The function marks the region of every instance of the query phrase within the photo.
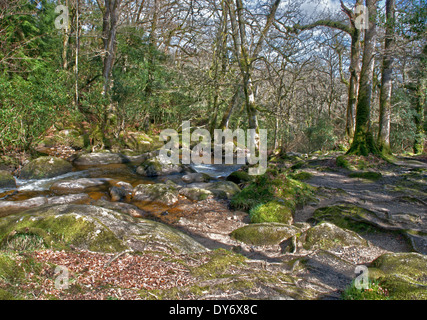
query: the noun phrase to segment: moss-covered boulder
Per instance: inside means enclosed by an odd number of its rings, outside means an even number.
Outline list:
[[[11,189],[16,188],[16,184],[15,179],[12,174],[8,171],[2,170],[0,170],[0,189],[4,189],[3,188],[7,189]]]
[[[345,247],[357,246],[358,247],[364,247],[368,246],[368,242],[353,231],[342,229],[330,223],[322,223],[310,229],[305,232],[305,233],[301,238],[303,242],[303,247],[307,250],[322,249],[327,250]]]
[[[135,151],[139,152],[147,150],[152,143],[153,143],[153,139],[146,134],[142,132],[130,132],[120,138],[124,139],[123,140],[125,145],[132,150]]]
[[[197,188],[182,188],[179,190],[179,194],[184,196],[191,200],[196,201],[200,201],[205,200],[209,198],[213,198],[214,194],[210,191],[205,189]]]
[[[377,280],[383,288],[387,289],[391,299],[406,300],[427,300],[427,256],[415,253],[390,253],[382,256],[373,262],[369,271],[370,277]]]
[[[257,224],[252,224],[238,229],[233,231],[230,236],[234,239],[242,242],[249,245],[264,246],[277,245],[299,233],[301,230],[294,226],[278,223],[261,223]]]
[[[241,184],[250,182],[253,178],[253,176],[249,175],[250,174],[245,171],[241,170],[231,173],[226,179],[228,181],[230,181],[237,184]]]
[[[160,156],[156,157],[157,158],[150,159],[141,164],[137,169],[137,173],[143,176],[149,177],[153,177],[162,176],[183,172],[186,168],[184,165],[171,163],[171,162],[161,158]]]
[[[175,203],[179,200],[178,195],[178,191],[173,187],[169,185],[165,184],[155,184],[147,185],[143,184],[136,187],[133,192],[133,201],[142,202],[146,201],[151,202],[157,202],[161,203],[165,205],[171,205]]]
[[[258,205],[258,206],[250,210],[250,214],[251,222],[254,223],[273,222],[282,223],[290,225],[293,223],[293,210],[287,206],[283,202],[275,201],[271,201],[264,204]]]
[[[62,175],[70,172],[73,170],[73,166],[67,161],[60,158],[52,157],[41,157],[30,162],[22,168],[19,178],[31,180],[34,179],[45,179],[54,177]]]
[[[389,230],[398,230],[399,228],[395,227],[389,223],[385,214],[381,216],[377,213],[358,206],[344,204],[346,205],[338,205],[321,208],[315,211],[313,215],[313,219],[319,222],[327,221],[345,229],[349,229],[357,232],[366,230],[373,227]]]
[[[83,149],[87,145],[89,141],[85,137],[79,130],[73,129],[64,129],[58,132],[57,131],[52,135],[42,138],[44,139],[38,143],[38,148],[48,148],[57,146],[62,145],[68,146],[77,149]]]
[[[73,246],[79,249],[88,250],[96,252],[120,252],[130,249],[135,251],[154,250],[181,254],[206,252],[205,248],[188,236],[172,228],[157,222],[138,219],[104,208],[87,205],[63,205],[59,206],[48,206],[30,210],[20,214],[0,219],[0,242],[3,246],[10,242],[18,235],[36,236],[42,239],[45,246],[59,249]]]
[[[209,184],[209,185],[207,189],[209,190],[213,193],[218,197],[223,198],[230,199],[241,191],[241,190],[238,185],[230,181],[220,181]]]
[[[315,188],[308,185],[303,182],[294,180],[288,176],[269,169],[267,173],[263,175],[254,177],[252,182],[249,183],[241,192],[236,194],[231,200],[231,208],[238,210],[248,211],[262,204],[272,201],[279,201],[284,203],[290,210],[295,210],[297,205],[303,205],[307,202],[312,201],[314,197],[314,192]]]

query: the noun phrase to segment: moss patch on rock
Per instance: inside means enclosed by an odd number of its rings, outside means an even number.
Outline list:
[[[323,222],[325,221],[330,222],[339,227],[344,229],[348,229],[354,231],[358,233],[363,232],[375,231],[374,222],[376,219],[380,220],[374,213],[366,209],[357,206],[349,205],[336,205],[333,206],[322,208],[316,210],[313,215],[313,219],[319,222]]]
[[[343,247],[356,246],[361,247],[365,247],[368,245],[367,241],[354,232],[349,230],[345,230],[338,227],[330,223],[322,223],[308,230],[307,230],[304,236],[304,241],[303,246],[306,250],[321,249],[328,250]]]
[[[255,177],[253,181],[239,193],[234,196],[231,200],[231,206],[235,209],[248,211],[262,204],[265,204],[272,201],[278,201],[293,211],[294,211],[297,205],[301,205],[313,199],[315,188],[308,185],[303,182],[292,179],[285,174],[270,171],[263,175]]]
[[[72,164],[60,158],[52,157],[41,157],[32,161],[23,167],[20,174],[20,179],[45,179],[50,178],[68,173],[73,170]]]
[[[427,300],[427,256],[414,253],[390,253],[380,257],[372,263],[370,270],[370,274],[375,276],[381,285],[388,290],[391,299],[406,300]]]
[[[172,228],[157,222],[135,218],[108,209],[86,205],[62,205],[58,206],[47,206],[29,210],[23,213],[7,217],[0,220],[0,240],[3,245],[7,246],[16,235],[36,236],[42,238],[45,245],[54,249],[66,249],[72,246],[83,250],[108,253],[121,252],[130,248],[135,251],[142,251],[146,250],[171,252],[180,254],[184,253],[205,252],[205,248],[188,236]]]
[[[212,252],[209,256],[209,261],[202,265],[198,267],[192,269],[192,274],[196,276],[201,277],[205,279],[212,279],[227,276],[227,272],[234,266],[241,266],[246,263],[246,258],[243,256],[224,249],[217,249]]]
[[[10,172],[2,170],[0,170],[0,189],[3,188],[16,188],[16,184],[15,180],[13,176]]]
[[[285,205],[283,202],[275,201],[271,201],[265,204],[261,204],[254,208],[250,210],[250,214],[251,222],[254,223],[273,222],[282,223],[290,225],[293,223],[293,211],[290,207]]]
[[[289,225],[277,223],[262,223],[258,224],[254,224],[243,227],[233,231],[230,236],[234,239],[250,245],[262,246],[277,245],[286,240],[294,236],[300,232],[300,231],[297,227]]]
[[[178,201],[178,192],[175,188],[165,184],[158,184],[144,185],[145,184],[137,186],[134,190],[133,195],[133,201],[143,201],[158,202],[167,205],[172,205]]]
[[[349,174],[349,177],[352,178],[358,178],[365,179],[369,180],[376,181],[382,178],[382,174],[381,173],[368,171],[369,172],[354,172]]]
[[[249,175],[246,171],[240,170],[230,174],[225,180],[233,182],[237,184],[247,183],[253,180],[253,176]]]

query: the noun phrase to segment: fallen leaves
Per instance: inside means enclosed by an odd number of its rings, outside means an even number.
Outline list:
[[[130,300],[141,299],[140,290],[151,291],[156,289],[163,290],[189,285],[194,281],[188,268],[177,262],[167,261],[164,256],[155,253],[136,255],[138,254],[126,253],[118,256],[84,251],[62,251],[44,250],[33,252],[31,255],[34,260],[44,266],[38,275],[31,273],[27,274],[28,282],[27,286],[36,299],[50,299],[54,298],[66,300],[90,300],[119,299]],[[65,276],[54,271],[57,266],[67,271],[67,278],[58,278]],[[57,282],[69,281],[66,289],[58,288]]]

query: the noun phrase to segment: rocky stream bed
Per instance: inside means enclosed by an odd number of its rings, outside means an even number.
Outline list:
[[[253,182],[236,166],[187,166],[162,163],[154,152],[133,156],[105,152],[81,155],[69,161],[51,156],[41,157],[25,165],[15,177],[9,172],[0,170],[0,298],[7,299],[302,299],[340,299],[358,276],[356,267],[362,265],[369,267],[369,279],[382,289],[380,299],[427,299],[427,159],[399,159],[393,163],[375,163],[375,169],[367,164],[357,166],[344,160],[341,154],[300,156],[289,154],[283,160],[272,159],[273,173],[284,172],[297,182],[306,185],[311,192],[306,201],[300,201],[298,193],[278,199],[279,207],[272,202],[256,208],[270,213],[279,210],[289,201],[295,201],[284,220],[256,222],[244,207],[245,199],[237,207],[235,199]],[[54,286],[58,274],[53,271],[57,266],[66,266],[70,271],[70,287],[60,291]]]

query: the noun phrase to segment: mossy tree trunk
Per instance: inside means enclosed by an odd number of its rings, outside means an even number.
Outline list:
[[[386,0],[386,31],[384,52],[382,70],[382,75],[380,95],[380,109],[379,126],[378,139],[377,141],[380,152],[387,154],[391,153],[390,142],[391,112],[392,79],[393,67],[393,53],[395,49],[395,7],[396,5],[395,0]]]
[[[426,101],[426,89],[427,91],[426,82],[427,82],[426,75],[427,53],[427,45],[424,45],[423,52],[421,58],[421,66],[419,70],[420,74],[418,78],[416,90],[416,102],[415,106],[416,110],[415,120],[416,132],[414,144],[414,154],[422,154],[424,151],[425,136],[424,125],[424,112]]]
[[[371,121],[370,117],[371,113],[371,105],[373,86],[373,76],[375,57],[375,49],[377,33],[376,27],[377,7],[377,0],[366,0],[366,7],[368,8],[369,16],[369,26],[365,33],[361,75],[360,76],[359,93],[356,114],[356,124],[354,138],[348,154],[364,155],[365,156],[371,153],[377,154],[379,152],[374,140],[371,130]]]

